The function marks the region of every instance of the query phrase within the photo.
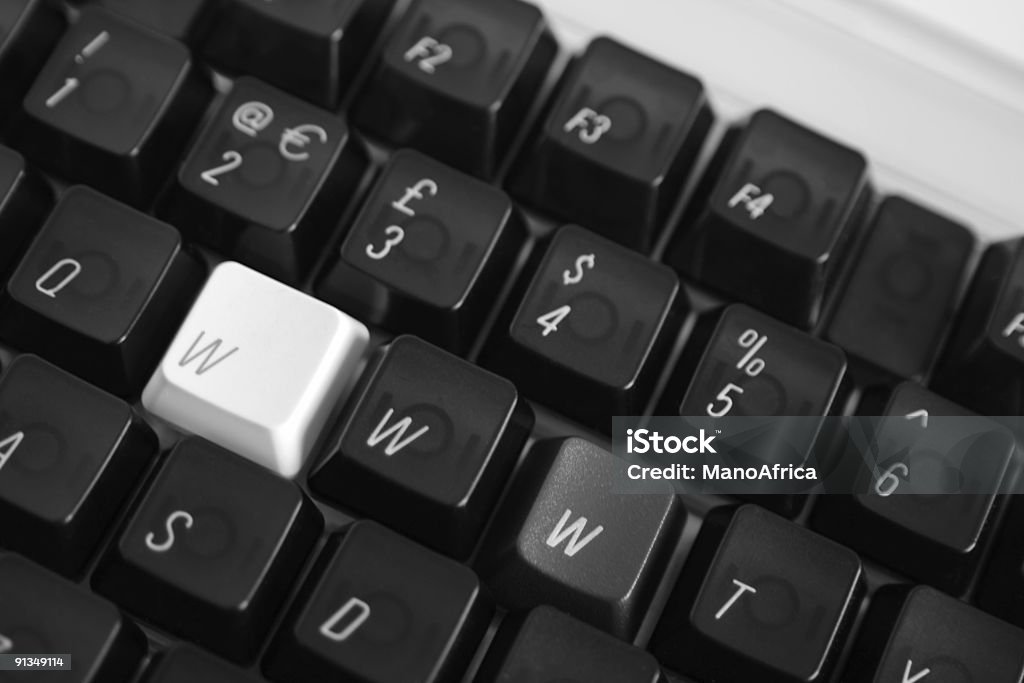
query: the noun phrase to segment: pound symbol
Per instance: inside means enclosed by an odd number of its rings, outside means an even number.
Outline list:
[[[263,102],[253,101],[240,105],[233,114],[232,123],[236,129],[251,137],[256,137],[257,133],[268,127],[274,119],[274,111]]]
[[[417,213],[407,205],[412,199],[421,200],[425,199],[424,192],[430,195],[431,197],[436,196],[439,190],[437,183],[430,179],[422,179],[413,186],[406,189],[403,197],[399,200],[392,202],[393,208],[410,217],[414,217]]]
[[[165,524],[167,539],[161,543],[157,543],[155,534],[151,532],[146,535],[145,542],[148,548],[152,551],[158,553],[162,553],[166,552],[172,548],[175,542],[174,523],[182,519],[185,529],[191,529],[194,523],[194,519],[190,513],[180,510],[171,513],[167,518]]]

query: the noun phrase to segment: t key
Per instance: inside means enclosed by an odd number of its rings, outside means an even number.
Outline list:
[[[142,394],[142,402],[149,411],[187,432],[198,434],[289,478],[297,475],[327,419],[361,361],[370,336],[363,324],[311,297],[238,264],[226,261],[215,269]]]
[[[513,379],[527,395],[597,429],[610,431],[612,415],[634,415],[642,411],[678,323],[676,316],[680,286],[677,276],[668,268],[608,240],[576,226],[561,227],[551,241],[509,327],[497,330],[485,360],[500,373]]]
[[[174,228],[80,185],[66,192],[7,285],[8,300],[0,311],[0,335],[15,347],[30,349],[101,387],[122,395],[136,395],[148,378],[202,283],[203,267],[183,249],[181,237]]]
[[[858,212],[868,196],[865,159],[859,154],[768,110],[755,113],[733,144],[724,146],[712,168],[719,170],[713,187],[704,198],[692,229],[680,229],[666,260],[702,282],[800,328],[814,327],[838,272],[844,248],[857,227]]]
[[[387,43],[376,70],[357,103],[352,117],[358,127],[399,147],[414,147],[465,171],[489,180],[497,171],[537,95],[556,52],[556,44],[539,9],[520,0],[481,2],[474,0],[418,0],[409,9]]]
[[[652,638],[651,649],[662,664],[700,680],[751,681],[786,683],[828,680],[835,656],[842,648],[844,635],[857,609],[862,590],[862,570],[859,558],[851,551],[760,508],[747,505],[733,511],[721,508],[711,513],[704,524]]]
[[[613,494],[614,483],[622,476],[622,463],[607,452],[582,439],[574,438],[534,446],[518,488],[509,494],[479,553],[478,564],[481,575],[503,604],[512,608],[529,608],[542,604],[551,604],[626,640],[634,638],[687,515],[674,493],[639,495]]]
[[[364,155],[351,138],[345,120],[250,78],[240,78],[220,104],[193,145],[159,208],[160,215],[181,229],[186,236],[275,277],[292,282],[303,277],[324,248],[330,233],[365,168]]]
[[[182,45],[102,9],[86,7],[75,24],[65,34],[24,100],[24,113],[16,132],[16,139],[32,160],[72,181],[88,183],[113,196],[136,205],[147,205],[165,178],[207,105],[210,88],[193,68],[188,50]]]
[[[336,453],[320,466],[310,480],[314,490],[342,505],[351,505],[422,542],[459,557],[468,555],[519,455],[533,422],[532,413],[511,383],[414,337],[399,337],[386,350],[346,424]]]
[[[468,349],[490,311],[526,234],[521,216],[502,191],[413,151],[403,150],[393,156],[341,247],[340,257],[319,281],[317,295],[365,321],[401,332],[410,332],[460,353]]]
[[[248,461],[200,439],[190,438],[177,444],[115,546],[108,552],[94,578],[95,586],[124,607],[232,659],[245,662],[253,656],[323,527],[322,519],[310,500],[295,485]]]
[[[597,38],[575,62],[534,144],[517,165],[513,181],[513,192],[549,214],[584,225],[616,241],[644,251],[649,250],[668,217],[713,119],[702,85],[697,79],[672,69],[607,38]]]
[[[18,356],[0,380],[0,519],[0,545],[17,551],[63,574],[77,575],[115,519],[116,514],[141,475],[157,453],[157,437],[127,404],[33,356]]]

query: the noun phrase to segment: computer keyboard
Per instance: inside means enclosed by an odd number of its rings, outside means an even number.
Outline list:
[[[1006,226],[974,225],[981,212],[956,213],[876,178],[872,158],[843,135],[765,100],[737,116],[692,72],[612,35],[570,45],[542,8],[520,0],[95,0],[0,0],[0,562],[0,682],[251,683],[740,683],[1020,683],[1024,678],[1024,518],[1015,441],[991,421],[1024,411],[1024,249],[1018,239],[984,245]],[[612,415],[687,416],[886,416],[891,463],[880,475],[844,458],[863,493],[621,494],[611,449]],[[965,493],[900,497],[899,454],[916,448],[962,475]],[[925,430],[937,416],[963,416],[993,434],[973,456]],[[44,659],[49,672],[8,671],[5,655]],[[829,446],[819,437],[780,457],[795,465]],[[977,209],[977,184],[964,200]]]

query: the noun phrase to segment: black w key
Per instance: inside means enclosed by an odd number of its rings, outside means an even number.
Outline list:
[[[77,574],[92,554],[134,485],[157,453],[157,437],[126,403],[33,356],[19,356],[0,379],[0,519],[0,546],[14,549],[57,571],[69,575]]]
[[[293,282],[303,277],[324,248],[332,229],[365,167],[365,156],[350,135],[344,119],[315,107],[253,79],[240,78],[214,112],[180,168],[174,184],[160,201],[160,215],[179,228],[186,236],[279,279]]]
[[[495,591],[501,603],[513,608],[529,608],[542,604],[551,604],[627,640],[634,638],[687,514],[674,494],[624,495],[613,493],[614,482],[622,476],[622,463],[610,454],[580,438],[543,443],[532,450],[520,484],[507,498],[481,549],[477,565],[485,582]]]
[[[525,394],[597,429],[610,431],[612,415],[634,415],[642,410],[676,330],[680,286],[677,276],[668,268],[580,227],[566,226],[554,235],[509,328],[498,329],[485,358],[487,363],[515,381]]]
[[[317,295],[366,322],[417,335],[460,353],[470,346],[491,309],[525,236],[523,220],[504,192],[414,151],[404,150],[393,156],[342,245],[340,256],[318,283]]]
[[[756,506],[745,506],[733,511],[719,508],[707,518],[667,604],[650,644],[653,652],[663,664],[701,680],[765,681],[771,683],[826,681],[862,595],[862,567],[855,553]]]
[[[0,336],[16,347],[30,349],[105,389],[124,395],[135,394],[146,382],[202,283],[202,267],[183,248],[180,234],[171,227],[83,186],[67,191],[23,259],[7,286],[7,299],[0,311]]]
[[[322,529],[322,519],[309,499],[292,483],[250,461],[197,438],[189,438],[175,448],[115,546],[107,554],[93,579],[98,589],[132,612],[141,614],[168,629],[235,661],[247,661],[255,654],[273,618]]]
[[[187,49],[179,43],[149,31],[135,23],[98,8],[85,8],[77,22],[67,31],[25,98],[23,115],[17,129],[17,142],[33,161],[74,182],[84,182],[134,205],[147,205],[165,179],[206,106],[210,89],[194,69]]]
[[[343,505],[351,505],[426,544],[460,557],[469,553],[520,452],[533,422],[532,413],[511,383],[413,337],[399,337],[389,346],[347,421],[336,453],[316,469],[310,481],[315,491]]]

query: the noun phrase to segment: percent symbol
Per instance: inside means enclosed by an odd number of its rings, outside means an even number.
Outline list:
[[[762,335],[754,329],[748,329],[742,333],[738,339],[738,343],[740,347],[747,350],[746,353],[735,367],[745,372],[749,377],[755,377],[761,373],[766,367],[765,359],[755,356],[768,341],[766,336]]]

